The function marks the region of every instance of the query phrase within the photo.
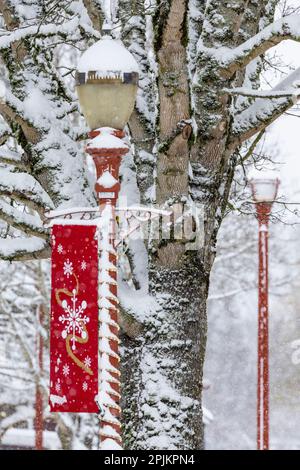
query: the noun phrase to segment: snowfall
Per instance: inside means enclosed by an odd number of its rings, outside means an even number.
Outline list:
[[[219,237],[217,258],[214,266],[208,303],[208,331],[207,348],[204,372],[204,389],[203,396],[206,449],[256,449],[257,327],[257,222],[254,217],[243,216],[234,212],[225,219]],[[281,182],[278,196],[280,201],[293,204],[275,206],[276,222],[270,224],[270,448],[300,450],[300,281],[299,277],[300,257],[300,215],[295,212],[300,207],[300,160],[299,156],[300,106],[295,105],[290,111],[276,121],[267,131],[266,138],[262,144],[264,152],[271,156],[272,161],[266,164],[265,171],[278,171]],[[20,368],[20,380],[10,370],[10,364],[5,361],[5,351],[9,350],[13,358],[13,346],[0,341],[0,448],[21,448],[34,447],[34,399],[30,407],[23,404],[27,395],[35,393],[30,380],[30,371],[25,366]],[[28,302],[28,291],[38,298],[38,293],[32,286],[32,279],[23,268],[14,270],[9,263],[1,262],[3,292],[7,287],[7,279],[14,279],[16,289],[22,289]],[[80,415],[76,424],[78,432],[73,439],[73,449],[87,449],[78,437],[83,429],[95,449],[98,444],[94,431],[97,427],[97,416],[92,423]],[[283,56],[292,68],[300,67],[300,44],[287,41],[276,47],[276,53]],[[61,439],[50,426],[44,434],[44,446],[51,450],[61,448]],[[140,315],[144,314],[146,296],[129,298],[124,295],[124,303],[130,308],[131,301],[140,307]],[[25,308],[22,297],[14,297],[17,291],[10,290],[7,298],[3,293],[3,301],[7,307],[12,298],[16,303],[16,308]],[[279,72],[270,71],[262,85],[264,90],[282,78]],[[105,175],[99,183],[106,187],[110,187],[116,182],[111,175]],[[10,408],[5,406],[6,401],[16,408],[16,413],[10,418]],[[16,427],[19,422],[29,422],[29,430]],[[73,426],[70,419],[66,414],[62,419],[66,426]],[[20,329],[17,333],[22,344],[24,334]],[[32,368],[36,366],[36,359],[32,357]],[[8,429],[2,436],[1,428]],[[142,272],[144,259],[139,267]],[[49,387],[46,380],[43,387]],[[13,392],[9,387],[14,383]],[[45,412],[49,418],[49,408]]]

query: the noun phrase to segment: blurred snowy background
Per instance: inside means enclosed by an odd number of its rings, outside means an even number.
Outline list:
[[[204,392],[204,403],[215,418],[206,428],[206,449],[256,449],[257,304],[257,222],[254,217],[241,215],[234,211],[225,219],[219,236],[218,255],[213,272],[208,310],[208,335],[205,376],[210,385]],[[300,126],[300,106],[295,106],[291,111],[277,120],[268,130],[263,143],[256,149],[256,153],[261,152],[271,160],[262,166],[268,169],[275,169],[279,172],[281,181],[279,197],[287,202],[299,202],[297,206],[287,205],[285,212],[280,204],[274,205],[273,212],[279,220],[270,225],[270,435],[270,446],[275,449],[300,449],[300,359],[300,301],[299,280],[300,258],[300,217],[291,212],[300,209],[300,152],[299,148]],[[291,41],[286,41],[271,51],[268,58],[275,65],[263,75],[261,88],[266,89],[280,80],[288,70],[285,66],[294,69],[300,66],[300,45]],[[281,8],[300,8],[300,0],[282,2]]]

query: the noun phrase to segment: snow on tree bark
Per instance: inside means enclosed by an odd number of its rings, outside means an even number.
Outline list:
[[[76,107],[72,95],[66,88],[61,78],[53,66],[54,54],[52,45],[48,38],[60,36],[60,40],[65,41],[69,38],[74,41],[77,34],[72,32],[80,25],[80,17],[71,20],[72,11],[65,5],[65,14],[71,18],[60,25],[57,8],[45,16],[45,6],[35,1],[31,7],[32,16],[26,20],[26,1],[22,9],[22,2],[2,1],[0,7],[8,34],[0,45],[1,58],[6,70],[6,78],[7,84],[5,94],[0,102],[0,112],[11,129],[11,133],[18,148],[19,159],[26,168],[27,174],[20,173],[14,164],[8,166],[7,173],[3,169],[0,192],[2,196],[10,196],[12,201],[19,201],[35,210],[37,222],[30,227],[32,233],[46,209],[69,204],[76,204],[94,200],[86,179],[82,156],[78,150],[78,146],[72,134],[72,123],[70,116]],[[45,240],[44,245],[43,256],[49,256],[49,245]],[[18,240],[19,245],[24,240],[24,256],[26,256],[26,237]],[[15,258],[22,258],[21,251],[16,251]],[[36,230],[35,237],[41,237],[41,230]],[[12,226],[15,226],[14,220],[10,220]],[[25,226],[24,234],[29,233]],[[10,256],[14,259],[13,251]]]

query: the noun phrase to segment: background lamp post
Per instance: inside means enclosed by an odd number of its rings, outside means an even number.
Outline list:
[[[269,357],[268,294],[268,252],[269,222],[272,205],[276,198],[280,181],[275,177],[255,177],[250,180],[253,198],[255,203],[259,228],[259,245],[258,243],[259,257],[258,286],[258,366],[257,389],[257,450],[269,450]]]
[[[37,354],[38,358],[36,384],[35,414],[35,450],[43,450],[43,430],[44,426],[43,413],[43,396],[42,387],[41,380],[42,382],[43,364],[43,355],[44,341],[41,329],[43,328],[44,314],[43,305],[40,304],[38,308],[37,315],[37,323],[36,344]]]
[[[116,204],[120,187],[119,178],[119,169],[122,156],[128,152],[129,148],[121,139],[125,135],[123,130],[130,117],[134,107],[138,84],[138,66],[133,57],[120,42],[112,39],[109,35],[105,35],[102,39],[89,48],[82,56],[79,62],[76,77],[76,89],[82,111],[91,130],[89,134],[90,140],[87,146],[87,151],[92,157],[95,165],[97,182],[95,186],[104,223],[101,230],[99,273],[100,278],[99,293],[99,303],[100,337],[99,348],[101,356],[99,370],[100,377],[99,386],[98,404],[100,409],[100,449],[122,449],[120,417],[120,380],[118,348],[118,329],[117,268],[117,256],[115,246],[116,219],[115,214]]]

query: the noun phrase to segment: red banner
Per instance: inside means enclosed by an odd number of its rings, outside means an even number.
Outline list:
[[[98,392],[98,246],[95,236],[96,226],[70,225],[55,225],[52,230],[52,280],[51,303],[50,342],[50,410],[62,412],[98,412],[98,407],[94,399]]]

